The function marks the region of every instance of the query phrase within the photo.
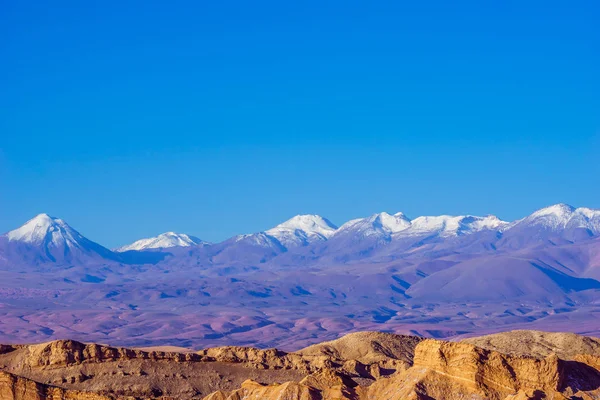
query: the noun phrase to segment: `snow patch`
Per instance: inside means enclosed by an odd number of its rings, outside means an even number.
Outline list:
[[[173,232],[166,232],[155,237],[142,239],[128,245],[122,246],[114,251],[121,252],[135,250],[137,251],[151,249],[181,247],[187,247],[207,243],[198,238],[186,234],[182,234]]]
[[[439,216],[424,216],[416,218],[411,221],[411,225],[409,229],[405,230],[402,234],[411,235],[415,235],[438,234],[442,236],[454,236],[474,233],[486,230],[496,230],[500,229],[504,226],[508,225],[508,223],[499,219],[498,217],[491,215],[483,217],[475,216],[456,216],[443,215]]]
[[[275,238],[286,247],[302,245],[307,245],[316,241],[325,241],[335,233],[337,227],[327,219],[318,215],[298,215],[264,232]]]
[[[583,208],[575,208],[567,204],[560,203],[536,211],[529,216],[511,223],[507,230],[517,227],[536,227],[556,232],[570,228],[581,228],[590,230],[595,234],[600,234],[600,210],[582,207]]]
[[[411,224],[410,220],[402,213],[397,213],[393,215],[386,212],[382,212],[365,218],[356,219],[349,221],[340,227],[336,234],[356,234],[364,237],[375,236],[388,236],[392,234],[397,233],[409,228]]]

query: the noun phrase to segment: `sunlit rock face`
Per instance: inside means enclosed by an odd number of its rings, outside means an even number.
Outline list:
[[[504,333],[453,342],[379,332],[359,332],[291,352],[278,350],[228,346],[198,350],[169,347],[131,349],[65,340],[33,345],[0,345],[0,398],[8,400],[79,399],[204,399],[208,400],[275,399],[297,400],[314,399],[330,400],[465,399],[596,399],[600,392],[600,342],[594,338],[570,334],[533,331],[512,331]],[[471,343],[483,343],[484,348]],[[507,348],[512,352],[496,351]]]

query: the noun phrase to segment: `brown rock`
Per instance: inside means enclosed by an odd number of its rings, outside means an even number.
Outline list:
[[[451,342],[372,332],[354,334],[292,353],[271,349],[264,350],[245,347],[220,347],[196,352],[167,352],[157,349],[146,351],[82,343],[67,340],[35,345],[0,345],[0,400],[34,400],[177,399],[240,400],[245,399],[320,400],[429,400],[434,399],[453,400],[600,399],[600,354],[596,339],[567,334],[553,334],[518,331],[460,342]]]
[[[505,354],[516,355],[527,355],[539,358],[543,358],[551,354],[556,354],[560,359],[569,360],[580,354],[587,354],[600,356],[600,339],[578,335],[571,333],[565,333],[519,330],[512,331],[465,339],[461,342],[469,343],[490,350],[494,350]]]
[[[42,384],[25,378],[16,376],[12,374],[4,372],[0,372],[0,400],[109,400],[110,398],[98,394],[75,391],[67,390],[60,388]]]
[[[322,343],[307,347],[296,353],[306,356],[326,356],[338,360],[356,360],[367,365],[380,362],[386,362],[390,360],[400,360],[411,366],[414,353],[415,346],[424,339],[419,337],[379,332],[358,332],[346,335],[336,340]]]

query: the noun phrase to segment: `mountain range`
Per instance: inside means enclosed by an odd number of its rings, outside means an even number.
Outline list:
[[[238,235],[216,244],[188,235],[170,232],[112,250],[89,240],[61,219],[41,214],[0,238],[0,339],[55,339],[67,337],[87,341],[103,341],[108,338],[127,345],[173,343],[173,337],[182,343],[200,345],[233,344],[280,346],[330,339],[341,332],[370,329],[395,331],[437,337],[520,328],[572,331],[588,334],[600,331],[597,306],[600,302],[600,210],[557,204],[537,211],[517,221],[507,222],[493,216],[424,216],[411,219],[402,213],[389,214],[384,212],[346,222],[339,227],[319,215],[299,215],[263,232]]]
[[[501,249],[514,250],[535,244],[550,245],[573,243],[592,238],[600,234],[600,210],[585,208],[575,208],[563,203],[541,209],[522,219],[512,222],[503,221],[495,216],[422,216],[411,220],[400,212],[393,215],[383,212],[368,217],[351,220],[338,227],[327,219],[318,215],[298,215],[264,232],[240,235],[216,244],[210,243],[193,236],[181,233],[167,232],[154,237],[141,239],[112,251],[86,238],[61,219],[41,213],[22,226],[0,236],[5,243],[4,250],[14,246],[21,250],[10,252],[27,260],[32,259],[51,262],[69,262],[86,257],[119,260],[119,253],[132,251],[165,250],[181,247],[209,247],[254,246],[267,248],[277,253],[295,251],[301,253],[300,247],[311,247],[309,253],[319,252],[344,257],[346,253],[359,252],[358,258],[370,256],[372,248],[386,244],[391,245],[396,256],[402,256],[407,247],[413,252],[433,242],[451,244],[459,249],[466,242],[490,243],[495,250]]]

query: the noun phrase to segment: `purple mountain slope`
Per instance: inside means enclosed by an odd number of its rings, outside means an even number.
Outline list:
[[[471,302],[478,301],[504,301],[514,299],[526,299],[545,302],[556,301],[566,301],[571,293],[587,290],[600,290],[600,282],[593,279],[581,278],[570,275],[535,260],[504,256],[492,256],[463,261],[444,270],[420,280],[406,291],[406,295],[426,301],[444,301],[448,299]]]
[[[236,236],[220,243],[192,245],[115,253],[85,238],[61,220],[42,215],[0,238],[0,341],[40,341],[65,337],[130,345],[171,344],[202,346],[228,344],[292,347],[333,338],[347,331],[373,329],[439,337],[521,328],[574,331],[589,334],[600,334],[600,321],[597,305],[600,301],[600,211],[560,205],[544,208],[518,221],[507,223],[495,217],[447,216],[408,218],[402,214],[381,213],[348,222],[339,228],[317,215],[297,216],[265,232]]]
[[[352,220],[346,223],[339,228],[326,243],[321,244],[321,248],[316,251],[332,261],[339,262],[349,261],[355,259],[359,259],[366,258],[375,253],[378,249],[387,245],[392,239],[392,235],[397,232],[407,229],[410,225],[410,221],[403,213],[399,213],[392,215],[384,212],[365,218]]]

